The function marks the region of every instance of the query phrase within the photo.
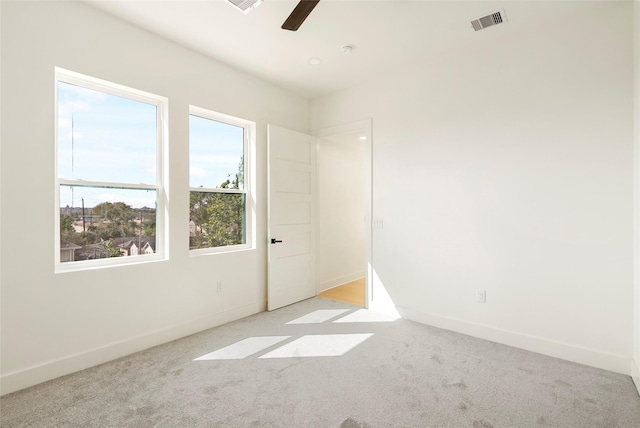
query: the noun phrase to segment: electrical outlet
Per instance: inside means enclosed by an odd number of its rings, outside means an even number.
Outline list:
[[[384,224],[383,219],[377,218],[378,219],[373,219],[373,229],[382,230],[384,226]]]
[[[217,281],[217,292],[220,293],[223,291],[223,282],[221,281]]]
[[[486,303],[486,291],[484,290],[477,289],[476,292],[476,301],[479,303]]]

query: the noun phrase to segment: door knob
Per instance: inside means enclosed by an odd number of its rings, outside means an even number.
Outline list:
[[[274,238],[271,239],[271,244],[281,243],[283,241],[281,240],[277,240]]]

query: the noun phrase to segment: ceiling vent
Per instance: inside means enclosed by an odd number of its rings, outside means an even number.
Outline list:
[[[263,0],[225,0],[230,4],[239,10],[246,14],[261,4]]]
[[[500,24],[506,21],[506,17],[503,9],[497,11],[490,14],[471,21],[472,26],[475,31],[478,31],[488,27]]]

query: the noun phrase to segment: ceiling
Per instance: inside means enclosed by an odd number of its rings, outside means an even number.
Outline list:
[[[584,7],[591,2],[504,1],[499,2],[477,1],[462,2],[458,1],[346,0],[322,0],[297,32],[282,30],[280,26],[297,4],[297,0],[266,0],[257,8],[245,15],[223,0],[177,1],[122,1],[116,0],[104,1],[84,0],[89,4],[108,13],[236,68],[311,99],[339,90],[434,57],[444,52],[462,48],[471,43],[487,43],[499,37],[508,37],[513,31],[524,31],[542,22],[558,19],[579,7]],[[508,23],[475,33],[469,21],[493,12],[504,7]],[[320,58],[323,62],[317,66],[308,65],[309,58]],[[353,45],[351,54],[342,53],[343,45]]]

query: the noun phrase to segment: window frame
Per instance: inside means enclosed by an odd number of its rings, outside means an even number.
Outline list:
[[[245,194],[245,243],[241,244],[193,249],[189,248],[189,256],[196,256],[225,253],[239,251],[252,250],[256,248],[254,231],[256,219],[255,210],[254,180],[255,166],[255,122],[192,105],[189,105],[189,120],[193,116],[243,128],[243,146],[244,166],[243,189],[231,189],[207,187],[192,187],[189,179],[189,200],[192,192],[200,192],[230,194]],[[189,158],[189,177],[191,170],[191,140],[189,136],[188,154]],[[188,237],[190,232],[187,226]],[[189,211],[189,221],[191,216]]]
[[[55,211],[54,219],[54,273],[68,272],[107,267],[129,265],[164,260],[168,258],[166,209],[168,205],[167,188],[168,165],[166,156],[168,140],[168,98],[104,80],[57,67],[55,67],[54,92],[54,204]],[[58,135],[58,85],[59,81],[65,83],[100,92],[156,106],[156,183],[137,183],[100,181],[65,178],[59,176],[58,171]],[[62,186],[68,186],[90,188],[104,188],[142,190],[152,190],[156,192],[156,250],[154,254],[142,254],[134,256],[106,258],[90,260],[79,260],[67,262],[60,262],[60,190]]]

